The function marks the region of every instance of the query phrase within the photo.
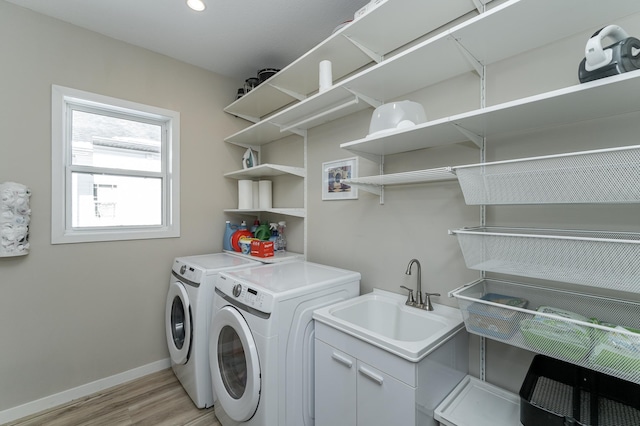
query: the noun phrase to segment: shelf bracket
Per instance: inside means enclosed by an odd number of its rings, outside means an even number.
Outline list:
[[[448,36],[450,40],[454,41],[460,52],[468,61],[481,79],[484,78],[484,67],[482,63],[469,52],[461,42],[460,40],[452,36]]]
[[[479,148],[482,149],[484,145],[484,138],[470,131],[455,123],[451,124],[456,128],[472,142]]]
[[[294,98],[298,100],[299,101],[301,101],[307,98],[307,96],[288,89],[269,83],[269,87],[270,86],[277,90]]]
[[[294,128],[289,128],[291,129],[281,130],[281,132],[288,131],[301,137],[306,138],[307,134],[307,130]]]
[[[486,1],[480,0],[472,0],[476,8],[480,14],[481,14],[485,12],[485,9]]]
[[[366,159],[371,161],[377,164],[383,164],[384,158],[382,155],[378,155],[351,149],[345,149],[360,157],[366,158]]]
[[[343,35],[343,36],[374,61],[378,63],[382,62],[384,60],[384,56],[377,53],[347,35]]]
[[[249,121],[253,123],[257,123],[257,122],[261,121],[260,118],[255,117],[243,114],[239,114],[235,113],[233,115],[236,117],[241,118],[245,120]]]
[[[316,120],[320,119],[333,113],[349,107],[353,105],[358,104],[359,100],[358,96],[354,96],[354,99],[338,105],[331,108],[308,117],[294,123],[293,124],[289,123],[280,125],[281,124],[273,123],[280,126],[280,132],[290,131],[295,133],[294,129],[307,124]]]
[[[353,94],[356,98],[361,99],[366,103],[373,107],[373,108],[377,108],[383,104],[383,102],[376,99],[353,90],[349,88],[345,87],[346,90]]]

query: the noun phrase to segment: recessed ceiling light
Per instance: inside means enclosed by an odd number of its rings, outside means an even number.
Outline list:
[[[192,9],[196,11],[201,11],[205,10],[206,6],[203,0],[187,0],[187,5]]]

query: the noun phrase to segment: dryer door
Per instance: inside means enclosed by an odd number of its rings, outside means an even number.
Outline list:
[[[186,290],[183,284],[178,281],[171,281],[166,303],[166,331],[167,341],[171,359],[176,364],[185,364],[188,360],[192,337],[192,324],[189,298]]]
[[[210,337],[210,363],[214,392],[227,415],[236,421],[241,422],[249,420],[255,413],[258,406],[261,388],[259,359],[254,339],[246,321],[237,309],[231,306],[226,306],[214,313],[211,324]]]

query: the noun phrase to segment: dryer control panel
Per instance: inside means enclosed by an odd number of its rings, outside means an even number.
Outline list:
[[[258,287],[251,286],[241,281],[235,280],[221,274],[218,278],[216,284],[216,288],[223,293],[230,299],[240,304],[264,313],[271,313],[273,308],[274,298],[271,294]]]

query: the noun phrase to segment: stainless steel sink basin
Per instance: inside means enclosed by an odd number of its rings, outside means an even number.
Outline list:
[[[438,346],[442,342],[464,326],[461,313],[458,309],[434,303],[434,311],[424,311],[404,304],[407,297],[394,293],[376,289],[371,293],[354,298],[314,311],[314,319],[411,361],[417,362]]]

